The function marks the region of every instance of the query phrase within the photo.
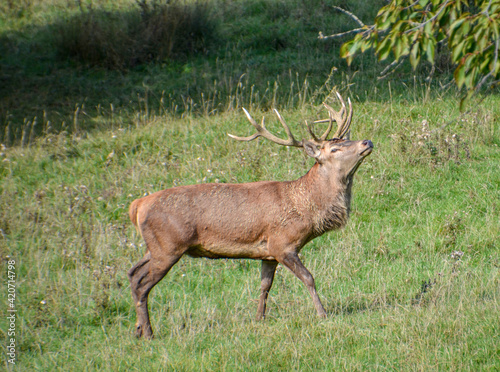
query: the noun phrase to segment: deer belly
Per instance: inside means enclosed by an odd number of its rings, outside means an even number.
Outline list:
[[[275,259],[270,256],[267,247],[267,241],[264,240],[251,243],[246,243],[235,241],[223,241],[216,243],[207,243],[193,246],[188,249],[186,253],[187,254],[192,257],[202,257],[215,259],[224,258],[237,258],[260,259]]]

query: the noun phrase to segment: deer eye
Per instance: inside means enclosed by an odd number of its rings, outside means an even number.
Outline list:
[[[332,148],[331,151],[331,153],[333,153],[339,150],[336,148]]]

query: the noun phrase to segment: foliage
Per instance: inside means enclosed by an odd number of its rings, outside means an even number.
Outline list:
[[[373,25],[363,25],[353,39],[343,44],[341,48],[341,56],[351,63],[354,56],[371,48],[375,50],[379,60],[386,60],[392,52],[395,61],[408,57],[415,70],[423,58],[435,64],[438,49],[447,49],[455,66],[454,78],[458,87],[465,86],[469,92],[478,89],[490,80],[489,85],[498,84],[500,76],[500,62],[499,58],[500,40],[500,0],[478,0],[474,1],[456,0],[422,0],[418,1],[408,0],[398,1],[394,0],[379,10]]]
[[[87,8],[81,6],[80,11],[61,24],[55,26],[58,43],[55,45],[60,58],[71,58],[80,63],[114,69],[122,70],[153,61],[160,62],[173,58],[198,53],[205,53],[207,49],[216,38],[216,31],[207,4],[198,1],[186,3],[178,1],[171,1],[164,3],[157,1],[147,2],[143,0],[122,15],[102,9],[96,9],[91,5]]]
[[[334,24],[340,27],[349,27],[350,19],[339,19],[338,14],[323,2],[308,3],[301,0],[202,1],[146,1],[148,14],[153,18],[150,23],[136,0],[120,0],[80,1],[52,0],[30,1],[11,1],[12,9],[6,7],[4,21],[0,23],[0,142],[8,146],[48,133],[72,132],[77,128],[84,131],[127,125],[135,125],[148,115],[168,113],[178,117],[192,113],[202,114],[229,111],[243,106],[247,108],[298,107],[307,99],[319,103],[334,85],[341,87],[348,76],[351,93],[364,97],[371,89],[378,68],[371,55],[360,59],[350,67],[332,50],[337,47],[317,41],[317,31]],[[162,23],[163,9],[178,7],[184,17],[194,23],[185,26],[194,36],[181,32],[167,38],[175,43],[169,55],[162,36],[172,18]],[[367,2],[358,0],[352,2],[364,17],[373,17],[385,0]],[[398,81],[392,89],[405,90],[404,81]],[[424,80],[418,77],[414,84],[420,87]],[[332,72],[332,62],[341,68]],[[384,95],[374,94],[382,100]]]

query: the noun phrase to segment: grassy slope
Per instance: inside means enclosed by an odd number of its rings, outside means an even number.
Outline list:
[[[78,28],[88,11],[88,6],[84,5],[84,13],[79,10],[77,3],[64,0],[44,0],[33,4],[25,10],[6,12],[9,16],[0,23],[0,46],[3,51],[0,56],[0,140],[3,144],[19,143],[24,129],[31,131],[31,123],[36,121],[34,133],[74,131],[75,111],[79,108],[78,123],[79,129],[102,128],[114,124],[118,125],[136,123],[139,114],[169,112],[174,114],[223,112],[239,106],[268,108],[277,105],[281,107],[298,107],[306,97],[319,93],[319,101],[325,92],[321,87],[327,78],[333,65],[339,68],[328,88],[335,84],[340,84],[343,73],[350,75],[361,68],[365,71],[355,77],[357,94],[363,94],[374,82],[369,78],[376,73],[372,57],[356,60],[351,69],[338,56],[340,41],[324,42],[317,39],[318,32],[343,31],[353,26],[353,21],[321,2],[261,0],[257,1],[224,1],[212,0],[205,17],[215,25],[203,51],[158,61],[157,64],[132,66],[119,71],[86,64],[70,56],[71,50],[61,40],[61,35],[74,35],[75,39],[86,32],[100,40],[112,36],[91,31],[86,27]],[[103,27],[111,20],[126,27],[131,13],[141,13],[134,0],[100,1],[100,6],[94,5],[95,18],[112,15],[110,19],[103,21]],[[372,19],[377,10],[376,1],[368,8],[363,1],[354,1],[351,5],[364,20]],[[127,40],[116,38],[117,49],[126,49]],[[94,43],[81,45],[91,54]],[[9,125],[9,136],[5,131]]]
[[[316,110],[305,104],[327,76],[332,63],[324,56],[325,46],[292,44],[281,50],[260,50],[268,35],[280,35],[289,43],[296,39],[294,12],[305,7],[296,1],[288,16],[276,22],[276,8],[268,8],[265,2],[242,2],[252,8],[245,10],[226,2],[227,17],[232,16],[234,27],[222,31],[228,38],[216,59],[199,58],[120,73],[77,67],[53,59],[41,42],[13,44],[22,47],[0,59],[8,74],[3,75],[2,121],[8,111],[23,125],[23,118],[42,117],[45,109],[54,128],[65,120],[71,132],[76,104],[81,106],[76,135],[53,133],[32,141],[31,146],[3,149],[0,166],[0,251],[4,273],[8,254],[16,260],[18,280],[18,370],[339,370],[406,369],[429,370],[499,370],[499,207],[500,194],[499,153],[499,98],[493,95],[472,104],[466,113],[459,114],[457,97],[433,93],[427,100],[425,87],[399,79],[370,85],[368,62],[362,59],[349,73],[360,68],[355,85],[348,88],[349,79],[339,71],[333,78],[344,94],[360,98],[355,104],[354,138],[371,138],[376,150],[361,167],[356,176],[352,219],[345,230],[329,234],[310,243],[303,251],[303,261],[316,278],[318,289],[330,316],[326,321],[317,320],[306,288],[286,270],[279,268],[270,297],[268,319],[262,323],[253,322],[259,285],[259,262],[183,258],[152,292],[150,310],[157,338],[149,343],[132,338],[135,316],[125,272],[141,257],[145,249],[126,216],[128,204],[140,195],[175,185],[209,182],[246,182],[266,179],[285,180],[300,177],[313,164],[298,150],[281,148],[263,141],[243,145],[229,139],[225,133],[250,133],[249,125],[240,110],[226,110],[245,103],[258,118],[273,102],[274,78],[282,82],[277,97],[286,120],[303,136],[306,131],[292,124],[316,116]],[[307,94],[296,91],[308,73],[312,76]],[[318,8],[310,7],[303,17],[315,22]],[[180,101],[183,119],[168,110]],[[45,24],[44,16],[59,18],[53,13],[38,12],[38,23]],[[327,33],[331,20],[320,17],[321,29]],[[269,117],[268,126],[279,133],[280,127]],[[264,88],[257,94],[250,94],[253,83]],[[453,251],[465,252],[461,260],[450,257]],[[215,108],[222,113],[216,116],[206,115]],[[108,128],[87,133],[87,127]],[[4,332],[7,324],[2,317],[0,329]],[[210,91],[214,79],[220,84]],[[247,80],[237,83],[242,73]]]
[[[19,279],[19,369],[92,369],[264,370],[401,369],[492,369],[499,368],[499,225],[498,118],[499,98],[489,97],[469,113],[459,116],[452,98],[430,102],[394,100],[386,104],[356,103],[354,138],[372,138],[376,150],[357,173],[352,219],[345,230],[324,236],[309,244],[303,251],[304,260],[317,279],[318,288],[330,316],[326,321],[317,320],[305,287],[287,271],[280,268],[271,295],[268,320],[262,324],[253,322],[259,283],[259,262],[184,258],[152,292],[150,308],[157,337],[153,342],[136,341],[131,335],[135,318],[125,272],[141,257],[144,248],[125,215],[128,203],[143,194],[174,185],[213,181],[240,182],[267,179],[293,179],[305,173],[312,163],[299,151],[279,148],[264,141],[244,145],[227,139],[225,132],[243,133],[249,130],[242,114],[230,113],[216,117],[175,119],[160,116],[144,127],[104,132],[80,139],[63,135],[44,138],[30,148],[10,148],[0,169],[1,183],[0,219],[2,258],[9,254],[16,259]],[[450,121],[449,126],[425,139],[421,121],[425,119],[432,130]],[[283,112],[291,124],[313,112]],[[450,257],[455,250],[465,252],[461,260]],[[461,138],[458,146],[452,140],[454,134]]]

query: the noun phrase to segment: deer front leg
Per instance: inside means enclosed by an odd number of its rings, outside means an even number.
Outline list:
[[[280,262],[291,271],[298,278],[305,284],[312,298],[317,312],[320,317],[326,318],[326,312],[320,300],[316,290],[314,278],[300,260],[296,252],[289,252],[285,253]]]
[[[258,307],[256,320],[261,320],[265,318],[266,305],[268,294],[273,282],[275,272],[278,262],[276,261],[268,261],[262,260],[261,277],[261,290]]]

